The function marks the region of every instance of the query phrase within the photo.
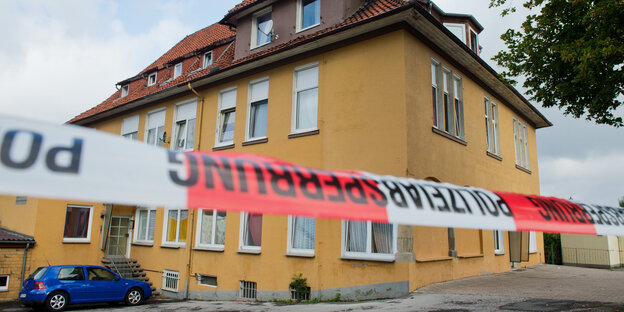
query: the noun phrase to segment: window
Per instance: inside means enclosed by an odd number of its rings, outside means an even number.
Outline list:
[[[148,76],[147,85],[148,87],[153,85],[156,84],[157,80],[157,72],[154,72]]]
[[[321,0],[298,0],[298,29],[299,31],[307,29],[315,26],[320,24],[320,12]]]
[[[86,268],[87,272],[87,275],[89,280],[94,281],[112,281],[116,279],[117,275],[105,269],[101,268],[92,267],[88,267]]]
[[[318,93],[318,65],[317,63],[295,69],[294,80],[293,118],[292,125],[292,132],[298,132],[317,129]]]
[[[289,216],[288,222],[287,249],[287,254],[297,256],[314,256],[315,242],[315,219],[312,218]]]
[[[528,136],[527,126],[514,117],[513,119],[514,135],[515,146],[516,156],[516,165],[523,168],[528,170],[530,169],[529,164]]]
[[[66,217],[63,238],[63,242],[90,242],[90,237],[92,218],[92,207],[88,206],[68,205],[66,209]]]
[[[257,286],[256,282],[245,281],[241,280],[239,286],[239,298],[256,299],[257,297]]]
[[[500,155],[499,126],[498,119],[498,106],[495,102],[490,101],[488,97],[484,98],[485,111],[486,133],[487,147],[487,151],[493,154],[501,156]]]
[[[260,214],[241,213],[240,235],[239,238],[239,252],[259,253],[261,249],[262,229],[262,215]]]
[[[139,117],[140,116],[136,115],[123,119],[122,123],[121,132],[121,136],[132,140],[137,140],[138,134],[139,121]]]
[[[464,43],[466,43],[465,36],[465,26],[464,24],[444,23],[444,26],[452,33]]]
[[[391,224],[381,223],[376,223],[368,221],[343,221],[343,258],[350,259],[376,260],[379,261],[394,261],[394,255],[396,251],[396,227]]]
[[[141,207],[136,210],[135,223],[136,227],[134,230],[134,243],[143,243],[152,244],[154,239],[155,226],[156,220],[156,208],[145,208]]]
[[[179,272],[177,271],[164,270],[163,275],[162,290],[170,291],[174,292],[178,292],[179,276]]]
[[[248,110],[249,112],[247,138],[248,140],[262,138],[266,137],[267,123],[269,82],[268,78],[263,80],[250,83],[249,98],[249,105]]]
[[[163,108],[162,110],[151,112],[147,114],[147,122],[145,139],[147,144],[152,145],[162,146],[165,138],[165,133],[164,129],[165,121],[165,111]]]
[[[84,271],[82,267],[65,267],[60,269],[57,278],[59,280],[84,280]]]
[[[16,196],[15,204],[18,205],[26,205],[27,203],[27,196]]]
[[[164,224],[163,229],[163,245],[165,246],[184,247],[186,242],[187,234],[188,210],[184,208],[185,209],[166,209],[165,212]]]
[[[495,254],[504,254],[504,231],[495,230],[493,231],[494,235],[494,250]]]
[[[529,234],[529,253],[537,253],[537,243],[536,232],[534,231],[530,231]]]
[[[8,291],[9,283],[10,276],[8,275],[0,275],[0,291]]]
[[[433,126],[437,129],[445,132],[453,136],[463,140],[465,138],[464,127],[463,104],[463,93],[462,78],[458,75],[452,73],[450,69],[443,67],[437,60],[432,59],[431,69],[432,79],[432,96],[433,118]]]
[[[215,250],[224,250],[226,220],[226,212],[219,212],[215,210],[207,210],[199,210],[199,214],[196,237],[196,248],[210,249]]]
[[[195,127],[196,115],[196,103],[194,99],[193,101],[187,103],[178,105],[176,106],[175,129],[174,138],[175,136],[175,141],[174,150],[193,150],[194,148]]]
[[[199,285],[208,286],[217,287],[217,278],[216,276],[206,275],[201,275],[201,274],[197,277]]]
[[[251,48],[262,46],[271,42],[272,30],[273,25],[271,8],[270,7],[255,14],[254,14],[252,22],[252,41]]]
[[[219,110],[217,118],[217,132],[215,145],[219,146],[233,143],[234,137],[234,131],[236,112],[236,88],[230,89],[221,91],[219,95]]]
[[[181,76],[182,72],[182,62],[176,64],[174,68],[174,74],[173,78],[177,78],[177,77]]]
[[[203,57],[203,68],[205,68],[211,65],[213,61],[213,51],[208,51],[210,52],[206,52]]]
[[[471,28],[470,31],[470,49],[477,54],[479,54],[478,36],[477,35]]]
[[[121,97],[124,97],[128,95],[129,91],[129,85],[127,84],[125,85],[123,85],[121,89]]]

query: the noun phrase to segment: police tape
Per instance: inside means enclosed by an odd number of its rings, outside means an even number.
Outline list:
[[[532,231],[608,235],[624,235],[624,209],[579,203],[557,198],[492,191],[474,187],[466,187],[401,177],[384,176],[358,171],[336,171],[312,169],[264,156],[231,153],[185,152],[172,151],[86,128],[70,125],[54,125],[0,115],[0,194],[133,205],[199,208],[265,214],[288,215],[350,220],[366,220],[411,225],[505,230],[510,231]]]

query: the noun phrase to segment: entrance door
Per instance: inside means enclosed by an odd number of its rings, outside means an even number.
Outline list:
[[[131,224],[129,216],[112,216],[109,234],[108,255],[111,256],[123,256],[129,258],[130,256],[130,224]]]

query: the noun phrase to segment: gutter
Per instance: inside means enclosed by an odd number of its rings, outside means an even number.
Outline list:
[[[32,242],[28,242],[27,244],[26,242],[26,246],[24,250],[22,266],[21,275],[21,280],[20,287],[23,285],[24,281],[25,268],[26,264],[27,256],[27,252],[30,246],[30,243]]]

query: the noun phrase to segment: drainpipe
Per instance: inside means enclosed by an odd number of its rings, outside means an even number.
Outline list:
[[[186,280],[185,284],[186,290],[185,299],[188,300],[190,296],[190,292],[189,288],[191,276],[192,262],[193,257],[192,256],[192,245],[195,239],[195,224],[197,213],[197,209],[193,209],[191,214],[189,215],[191,223],[191,230],[190,241],[188,245],[187,243],[188,256],[186,272]]]
[[[27,257],[27,250],[29,249],[30,243],[26,243],[26,246],[24,250],[23,260],[22,267],[21,277],[21,281],[20,285],[23,285],[24,281],[25,268]]]
[[[192,87],[190,82],[188,82],[187,86],[190,91],[193,92],[200,101],[200,113],[199,118],[195,118],[198,123],[198,134],[195,136],[197,139],[196,149],[194,149],[198,151],[200,150],[200,146],[202,129],[203,121],[202,123],[203,112],[204,102],[204,98],[200,96],[196,90]]]

